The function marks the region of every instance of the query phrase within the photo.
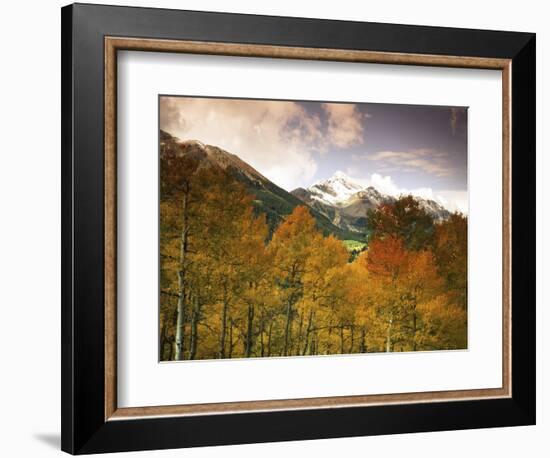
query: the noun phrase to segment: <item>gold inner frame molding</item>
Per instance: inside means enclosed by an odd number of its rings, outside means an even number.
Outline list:
[[[254,412],[263,411],[331,408],[374,405],[486,399],[511,397],[511,233],[511,60],[488,58],[394,53],[366,51],[205,42],[112,37],[104,37],[104,74],[104,177],[105,181],[104,200],[105,231],[104,235],[105,313],[105,384],[104,409],[106,421],[125,420],[156,416],[182,416]],[[370,395],[363,395],[200,404],[119,408],[117,402],[117,321],[116,304],[117,220],[117,155],[116,135],[117,129],[117,54],[119,50],[272,58],[427,66],[469,68],[501,70],[502,74],[502,193],[503,211],[502,216],[503,242],[502,249],[503,263],[502,314],[503,318],[502,335],[502,375],[503,385],[499,388]]]

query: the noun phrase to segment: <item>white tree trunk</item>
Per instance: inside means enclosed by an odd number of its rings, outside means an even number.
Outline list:
[[[174,341],[175,351],[175,360],[183,360],[184,356],[184,335],[185,321],[186,290],[187,286],[185,277],[187,264],[189,221],[188,203],[189,199],[189,183],[184,190],[182,205],[182,225],[180,247],[180,254],[178,276],[178,292],[179,294],[177,308],[177,318],[175,342]]]

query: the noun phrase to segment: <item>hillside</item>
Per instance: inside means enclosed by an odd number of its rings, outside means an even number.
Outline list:
[[[160,155],[184,155],[199,161],[201,167],[218,167],[243,184],[251,194],[255,196],[254,204],[256,212],[265,214],[271,231],[275,229],[287,215],[291,214],[295,207],[306,204],[310,209],[319,230],[325,235],[332,234],[341,240],[363,240],[363,234],[350,230],[346,227],[335,224],[332,218],[315,205],[310,205],[299,198],[279,187],[237,156],[215,146],[207,145],[195,140],[181,141],[167,132],[160,130]]]

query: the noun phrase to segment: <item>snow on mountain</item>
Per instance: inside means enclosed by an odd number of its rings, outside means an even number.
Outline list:
[[[375,207],[382,203],[390,202],[395,200],[396,196],[382,193],[377,190],[373,185],[367,186],[361,181],[350,177],[341,171],[337,171],[333,176],[328,179],[319,181],[306,189],[300,188],[297,190],[303,197],[305,192],[310,200],[318,201],[323,204],[341,208],[347,207],[352,204],[358,201],[369,202],[371,206]],[[445,208],[439,203],[434,200],[415,196],[423,208],[430,213],[434,214],[442,212]]]
[[[365,228],[367,211],[375,208],[384,203],[391,203],[396,200],[396,196],[382,193],[372,186],[367,186],[359,180],[347,176],[344,172],[338,171],[329,179],[320,181],[306,189],[300,188],[293,190],[292,194],[319,211],[332,221],[337,226],[356,232],[363,232]],[[425,211],[437,220],[445,220],[451,213],[436,201],[415,196],[417,200]]]
[[[364,185],[360,182],[351,178],[341,171],[337,171],[332,177],[326,180],[319,181],[307,189],[311,198],[325,204],[336,206],[345,201],[358,192],[362,191],[364,189]]]

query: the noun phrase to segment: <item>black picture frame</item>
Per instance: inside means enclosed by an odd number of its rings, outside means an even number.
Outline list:
[[[535,166],[535,34],[524,33],[310,19],[79,4],[62,7],[62,413],[62,450],[77,454],[357,436],[536,424],[535,279]],[[181,416],[105,421],[104,234],[104,40],[106,36],[130,37],[356,50],[403,53],[511,59],[512,153],[512,350],[511,354],[512,394],[511,398],[329,408],[215,415]]]

